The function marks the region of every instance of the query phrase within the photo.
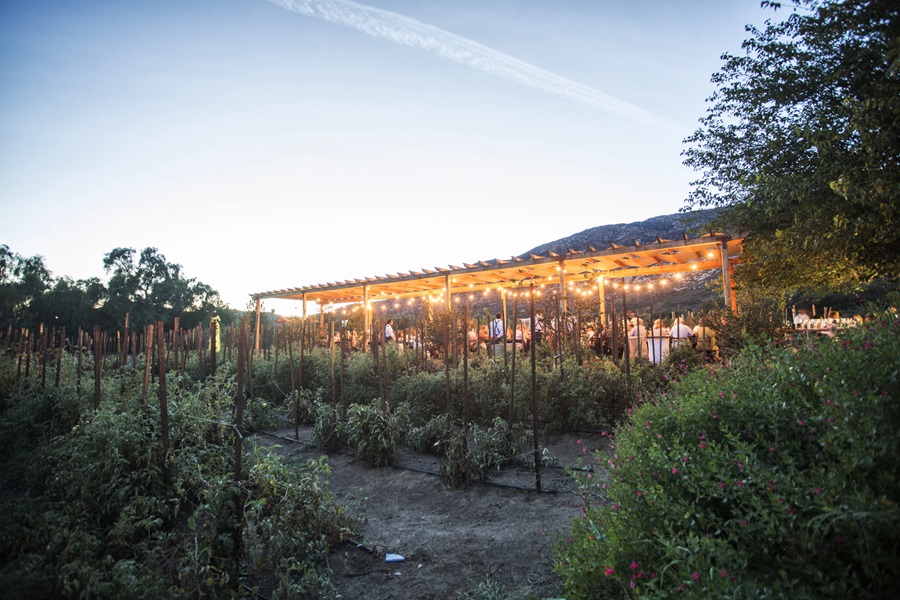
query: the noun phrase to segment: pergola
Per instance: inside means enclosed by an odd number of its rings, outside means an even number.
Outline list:
[[[450,300],[454,294],[466,294],[499,288],[501,295],[508,289],[523,289],[533,284],[558,284],[561,291],[561,311],[566,312],[566,287],[568,282],[597,281],[602,306],[606,282],[619,278],[680,273],[721,268],[723,276],[723,293],[726,305],[736,310],[736,301],[731,282],[734,258],[740,256],[744,234],[712,233],[691,239],[684,233],[681,240],[670,240],[657,237],[655,242],[643,244],[634,239],[632,245],[622,246],[611,243],[608,248],[600,249],[589,246],[584,250],[568,249],[564,255],[550,252],[545,255],[530,254],[528,258],[514,257],[429,269],[303,286],[251,294],[257,306],[256,338],[258,345],[261,303],[262,299],[283,299],[303,301],[303,317],[307,316],[307,301],[316,302],[320,307],[330,304],[361,303],[364,308],[366,331],[370,327],[373,303],[425,296],[440,296]]]

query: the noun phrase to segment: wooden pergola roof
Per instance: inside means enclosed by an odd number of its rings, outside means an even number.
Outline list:
[[[635,240],[631,246],[621,246],[610,243],[610,248],[598,249],[590,246],[583,250],[570,249],[564,254],[549,252],[545,255],[531,254],[528,258],[514,257],[429,269],[318,284],[251,294],[252,299],[290,299],[316,302],[320,305],[363,302],[422,296],[449,290],[451,294],[547,283],[594,280],[600,277],[611,278],[664,274],[723,268],[723,261],[740,255],[744,234],[713,233],[699,237],[668,240],[657,237],[655,242],[643,244]]]

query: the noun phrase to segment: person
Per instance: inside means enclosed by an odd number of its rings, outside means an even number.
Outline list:
[[[718,350],[714,330],[702,323],[694,327],[693,333],[696,337],[697,341],[696,346],[697,351],[704,353],[707,360],[712,361],[716,360]]]
[[[495,357],[501,350],[501,345],[505,343],[505,327],[502,318],[502,313],[496,313],[495,318],[490,325],[490,329],[491,343],[493,347],[493,353]]]
[[[673,341],[672,344],[675,345],[686,343],[694,336],[693,331],[690,326],[686,324],[682,318],[677,317],[670,332],[670,337]]]
[[[515,333],[515,341],[517,350],[521,352],[526,352],[530,350],[530,326],[526,326],[525,319],[519,319],[519,321]]]
[[[811,319],[809,313],[807,309],[800,309],[796,314],[793,319],[794,325],[799,328],[803,328],[808,327],[809,323]]]
[[[392,325],[393,321],[389,318],[385,326],[384,337],[385,343],[388,343],[392,341],[394,337],[394,331]]]
[[[470,327],[467,332],[467,344],[470,352],[474,352],[477,351],[478,345],[478,335],[474,328]]]
[[[645,348],[646,342],[647,331],[641,318],[635,317],[632,323],[631,328],[628,334],[630,353],[630,357],[647,356],[647,352]]]
[[[597,357],[601,359],[603,352],[603,345],[604,329],[602,324],[598,324],[596,329],[589,338],[589,344],[594,351]]]
[[[539,308],[535,312],[534,334],[532,342],[539,347],[543,338],[543,310]]]
[[[668,337],[670,334],[670,330],[666,327],[662,318],[657,318],[654,322],[651,335],[655,337]]]
[[[663,318],[656,318],[651,331],[651,337],[648,341],[647,347],[648,349],[648,359],[655,364],[658,364],[665,360],[669,350],[670,338],[670,330],[666,327]]]

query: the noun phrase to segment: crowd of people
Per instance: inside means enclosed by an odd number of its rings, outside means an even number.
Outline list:
[[[649,328],[641,316],[629,312],[626,328],[616,327],[619,340],[613,340],[613,328],[596,320],[584,323],[579,332],[574,318],[563,320],[557,319],[555,314],[546,318],[540,309],[536,311],[533,332],[531,318],[514,318],[512,324],[505,322],[501,312],[484,324],[470,323],[464,339],[470,353],[487,352],[491,358],[513,350],[523,354],[530,352],[532,344],[539,346],[545,343],[557,344],[563,335],[568,342],[578,341],[584,348],[592,350],[598,358],[608,357],[621,360],[627,352],[630,358],[646,358],[654,362],[661,362],[670,348],[686,343],[712,360],[719,359],[714,330],[702,323],[692,323],[681,315],[669,319],[657,317]],[[399,349],[418,349],[424,347],[436,356],[440,354],[439,348],[428,348],[418,335],[406,335],[403,329],[395,330],[393,319],[386,319],[378,343],[396,344]],[[361,350],[362,335],[348,327],[342,333],[335,331],[332,344],[341,345],[341,334],[348,349]]]

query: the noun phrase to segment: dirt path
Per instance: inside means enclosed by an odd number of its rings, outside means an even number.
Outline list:
[[[336,588],[341,598],[376,600],[399,599],[448,599],[487,582],[515,597],[549,598],[561,595],[558,578],[552,572],[551,544],[559,535],[565,535],[572,521],[580,515],[580,498],[569,475],[561,468],[542,468],[542,489],[551,493],[476,483],[465,489],[448,489],[438,476],[419,471],[439,472],[438,458],[401,448],[395,456],[396,467],[376,469],[366,467],[360,459],[340,453],[329,455],[331,490],[350,513],[363,519],[358,541],[375,552],[347,544],[335,549],[329,559]],[[545,439],[543,443],[562,464],[574,465],[583,448],[602,447],[606,439],[594,435],[579,444],[573,435]],[[506,470],[491,477],[493,483],[534,489],[535,481],[533,470]],[[278,441],[285,455],[314,458],[324,454],[320,449]],[[403,562],[386,562],[385,553],[402,555]],[[279,433],[292,438],[292,430]]]

